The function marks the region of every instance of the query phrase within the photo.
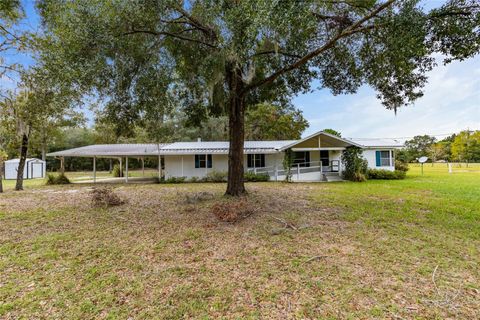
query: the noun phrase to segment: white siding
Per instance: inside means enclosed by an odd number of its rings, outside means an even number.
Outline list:
[[[227,171],[228,167],[228,155],[218,155],[212,154],[212,168],[195,168],[195,155],[187,155],[179,156],[169,155],[165,156],[165,178],[174,177],[184,177],[189,178],[196,177],[200,178],[205,177],[208,172],[213,171]],[[182,168],[182,158],[183,160],[183,171]]]
[[[6,162],[4,166],[5,170],[5,179],[10,180],[12,180],[17,178],[17,174],[18,164],[17,162],[9,162],[11,163]],[[26,173],[24,170],[24,180],[26,177]]]
[[[394,164],[393,151],[389,149],[367,149],[363,151],[363,156],[368,162],[368,167],[371,169],[381,169],[385,170],[394,171],[395,169]],[[392,155],[391,161],[391,165],[389,166],[376,166],[376,151],[389,151]]]
[[[44,161],[37,159],[27,159],[24,170],[23,178],[25,179],[40,178],[44,178],[46,174],[46,164]],[[13,160],[6,161],[4,165],[5,171],[5,179],[10,180],[15,180],[17,177],[17,172],[19,163],[18,159],[11,159]]]
[[[212,168],[195,168],[195,155],[186,155],[182,156],[176,155],[165,155],[165,174],[166,178],[173,177],[184,177],[188,178],[196,177],[201,178],[211,171],[227,172],[228,168],[228,155],[224,154],[212,154]],[[283,166],[284,152],[280,152],[275,154],[265,154],[265,165],[273,177],[276,165],[279,170],[283,170]],[[390,149],[364,149],[363,156],[368,160],[368,167],[372,169],[382,169],[394,171],[394,160],[392,157],[391,166],[376,167],[375,151],[380,150],[388,150],[393,153]],[[302,175],[302,180],[307,181],[314,181],[321,180],[320,173],[313,173]],[[330,160],[341,160],[342,151],[334,150],[329,150],[329,156]],[[310,151],[310,161],[320,161],[320,151]],[[247,154],[244,157],[244,167],[247,171]],[[277,178],[283,181],[284,176]],[[182,157],[183,159],[183,173],[182,170]],[[341,163],[340,170],[344,167]]]
[[[174,177],[184,177],[188,178],[196,177],[201,178],[206,176],[207,172],[213,171],[226,172],[228,171],[228,155],[224,155],[212,154],[212,168],[195,168],[195,155],[189,155],[180,156],[168,155],[165,156],[165,178]],[[275,166],[278,165],[280,170],[282,167],[284,153],[270,154],[265,154],[265,166],[273,171]],[[247,171],[247,154],[244,157],[244,167]],[[182,156],[183,158],[183,175],[182,172]]]

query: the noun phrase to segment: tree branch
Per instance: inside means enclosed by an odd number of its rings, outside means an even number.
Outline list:
[[[327,50],[333,47],[337,42],[339,40],[347,36],[373,28],[373,26],[359,27],[364,23],[368,21],[376,16],[382,11],[393,4],[397,0],[388,0],[388,1],[379,6],[368,14],[350,26],[339,33],[319,48],[310,52],[295,62],[281,69],[269,76],[255,83],[246,86],[243,92],[246,92],[262,85],[273,82],[279,77],[284,74],[290,71],[298,68],[304,65],[309,61]]]
[[[297,58],[301,58],[301,56],[300,55],[292,54],[279,50],[268,50],[266,51],[261,51],[254,54],[250,56],[250,58],[263,55],[274,54],[280,54],[285,56]]]
[[[464,10],[457,10],[438,12],[433,12],[435,13],[429,15],[429,19],[433,19],[446,17],[453,16],[469,16],[473,14],[473,10],[478,8],[479,10],[480,6],[468,6],[470,7],[461,8]]]
[[[148,34],[158,36],[169,36],[173,38],[201,44],[207,46],[211,48],[217,48],[216,46],[206,42],[196,39],[188,37],[183,36],[177,33],[168,32],[164,31],[142,30],[138,30],[134,29],[130,31],[123,33],[123,35],[142,34]],[[185,31],[184,29],[182,32]]]
[[[175,9],[176,10],[188,20],[189,20],[191,25],[196,27],[200,30],[209,38],[213,40],[213,42],[217,41],[218,37],[214,29],[210,27],[205,25],[191,15],[179,5],[175,5],[173,9]]]
[[[16,40],[20,42],[22,42],[22,38],[21,40],[18,36],[11,32],[7,29],[4,26],[0,25],[0,29],[4,31],[4,32],[12,37]]]

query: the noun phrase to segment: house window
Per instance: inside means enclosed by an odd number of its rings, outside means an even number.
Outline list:
[[[376,166],[378,167],[391,166],[392,161],[391,160],[391,152],[387,150],[385,151],[376,151]]]
[[[208,155],[195,155],[195,168],[212,168],[212,155],[210,154]]]
[[[250,168],[261,168],[265,167],[265,154],[248,154],[247,157],[247,167]]]
[[[294,160],[293,162],[294,166],[300,165],[298,166],[302,167],[309,167],[310,165],[310,152],[308,151],[304,151],[306,152],[295,152],[294,155]]]

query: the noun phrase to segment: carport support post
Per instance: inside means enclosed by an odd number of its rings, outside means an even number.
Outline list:
[[[128,157],[124,158],[126,159],[125,170],[125,180],[127,184],[128,182]]]
[[[158,177],[160,181],[161,178],[161,157],[162,156],[158,155]]]
[[[64,157],[61,157],[60,159],[61,163],[60,170],[63,175],[65,171],[65,164]]]
[[[123,177],[123,159],[121,156],[119,159],[119,168],[120,166],[119,171],[120,177]]]
[[[94,155],[93,160],[93,182],[96,183],[96,158]]]
[[[142,177],[144,177],[145,173],[144,158],[144,157],[141,158],[142,164]]]

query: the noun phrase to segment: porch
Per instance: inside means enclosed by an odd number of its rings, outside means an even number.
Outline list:
[[[333,181],[342,181],[341,176],[341,167],[340,160],[330,160],[325,167],[325,161],[315,161],[296,163],[291,167],[290,172],[292,181],[297,182],[317,182],[322,181],[326,182]],[[282,166],[275,166],[258,168],[248,168],[246,172],[252,172],[256,174],[265,174],[269,175],[271,181],[284,181],[288,173],[286,169]]]

